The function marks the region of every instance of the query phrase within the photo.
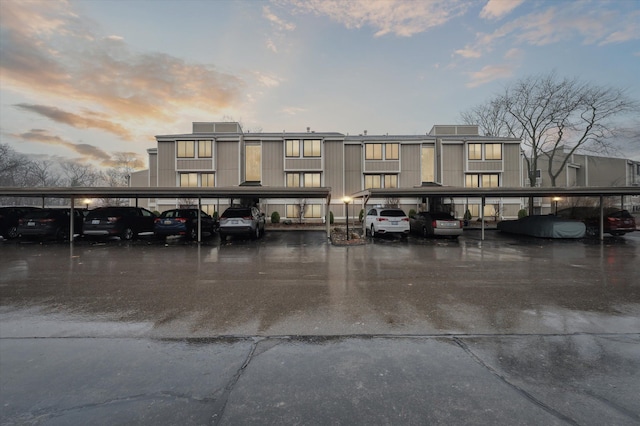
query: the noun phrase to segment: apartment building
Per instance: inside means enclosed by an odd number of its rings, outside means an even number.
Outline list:
[[[240,124],[235,122],[193,122],[192,133],[156,136],[157,147],[148,150],[150,169],[133,174],[131,186],[170,187],[230,187],[247,185],[276,188],[307,187],[331,187],[331,210],[336,218],[344,216],[343,198],[368,188],[410,188],[435,185],[458,187],[521,187],[522,171],[520,159],[520,139],[479,136],[478,126],[458,125],[436,125],[425,135],[368,135],[366,131],[359,135],[347,135],[337,132],[315,132],[308,128],[305,132],[252,133],[242,131]],[[322,220],[326,214],[324,201],[318,200],[260,198],[257,202],[267,215],[276,210],[283,218],[297,219],[302,216],[306,221]],[[480,199],[445,198],[437,201],[440,207],[448,209],[461,218],[468,208],[474,216],[480,215]],[[485,216],[516,217],[522,202],[518,199],[486,201]],[[400,198],[396,199],[371,199],[370,204],[396,204],[408,211],[430,208],[434,200]],[[181,205],[193,204],[193,200],[152,199],[142,201],[148,208],[161,211]],[[211,213],[222,210],[237,199],[202,199],[203,209]]]
[[[560,171],[555,183],[555,187],[615,187],[640,186],[640,161],[631,160],[620,158],[580,154],[571,154],[567,163],[563,167],[562,160],[568,155],[562,146],[553,157],[552,169],[554,173]],[[548,175],[549,161],[546,156],[541,156],[538,161],[538,165],[536,186],[544,187],[552,184]],[[608,202],[634,212],[640,212],[640,196],[634,195],[612,200],[608,200]],[[595,202],[595,200],[560,200],[561,206],[569,204]],[[543,200],[537,209],[543,212],[546,211]]]

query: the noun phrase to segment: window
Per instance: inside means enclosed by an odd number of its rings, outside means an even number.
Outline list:
[[[390,160],[398,160],[399,158],[399,144],[397,143],[389,143],[385,144],[385,159]]]
[[[258,182],[261,181],[261,145],[246,145],[245,150],[246,155],[245,158],[245,180],[248,181]]]
[[[485,144],[485,160],[501,160],[502,158],[502,145],[497,143],[492,143],[490,144]]]
[[[421,182],[435,182],[435,151],[433,146],[423,146],[421,150]]]
[[[482,144],[476,143],[470,143],[466,146],[468,146],[468,159],[471,160],[482,160]]]
[[[296,204],[288,204],[290,205],[286,205],[286,217],[289,218],[298,218],[299,216],[300,206]]]
[[[304,157],[321,157],[321,140],[303,140],[303,153]]]
[[[195,141],[177,141],[177,158],[195,158]]]
[[[201,176],[201,187],[214,187],[215,185],[215,175],[212,173],[202,173]]]
[[[371,143],[369,144],[365,144],[365,159],[368,160],[382,160],[382,144],[376,143]]]
[[[466,174],[465,177],[465,187],[486,187],[499,187],[499,174]]]
[[[365,189],[372,189],[381,188],[381,176],[379,175],[365,175]]]
[[[298,140],[286,140],[286,157],[299,157],[300,155],[300,141]]]
[[[180,187],[197,187],[198,185],[198,174],[196,173],[180,173]]]
[[[298,173],[286,173],[286,186],[289,187],[300,187],[300,174]]]
[[[198,141],[198,157],[201,158],[211,158],[212,156],[212,141],[208,140],[200,140],[202,141]]]
[[[304,187],[319,187],[321,186],[320,181],[321,183],[321,173],[304,173]]]
[[[397,188],[398,186],[398,176],[396,175],[384,175],[384,187],[387,188]]]
[[[311,204],[305,206],[305,210],[304,214],[305,218],[318,218],[322,217],[322,206],[318,204]]]

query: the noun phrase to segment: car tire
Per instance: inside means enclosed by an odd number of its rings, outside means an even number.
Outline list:
[[[257,225],[255,229],[252,233],[252,239],[256,240],[260,238],[260,227],[258,226]]]
[[[226,241],[227,235],[222,232],[219,232],[219,234],[221,242],[222,242]]]
[[[595,227],[587,226],[586,229],[586,233],[585,231],[586,236],[591,237],[597,237],[599,233],[597,229]]]
[[[196,228],[191,228],[189,232],[189,238],[192,240],[197,240],[198,238],[198,233]]]
[[[426,227],[423,227],[422,230],[422,236],[425,238],[427,238],[429,235],[428,231]]]
[[[54,238],[59,241],[63,241],[65,240],[67,236],[67,232],[65,232],[65,230],[61,228],[60,228],[56,230]]]
[[[124,240],[129,241],[133,239],[134,235],[134,234],[133,230],[129,227],[128,227],[126,228],[125,228],[121,235],[121,239]]]
[[[370,229],[371,237],[376,237],[376,233],[373,225],[372,224]]]
[[[18,237],[18,233],[17,226],[10,226],[7,231],[7,238],[9,239],[13,239]]]

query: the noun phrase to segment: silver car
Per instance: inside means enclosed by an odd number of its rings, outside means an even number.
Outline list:
[[[463,223],[459,220],[455,219],[451,214],[443,212],[419,212],[410,219],[410,226],[412,233],[418,234],[424,237],[439,236],[457,237],[463,233]]]
[[[246,236],[254,239],[258,239],[264,234],[265,224],[265,215],[255,207],[233,206],[226,209],[219,219],[219,234],[222,241],[225,241],[227,236],[232,235],[237,235]]]

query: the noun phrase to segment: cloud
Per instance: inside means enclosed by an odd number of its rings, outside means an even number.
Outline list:
[[[296,26],[294,23],[287,22],[275,14],[271,10],[268,6],[263,6],[263,15],[277,30],[286,31],[291,31],[295,30]]]
[[[23,141],[41,143],[51,145],[61,146],[79,155],[81,162],[97,161],[102,167],[117,167],[122,165],[120,159],[127,158],[129,162],[129,166],[135,169],[139,169],[144,167],[145,163],[140,155],[132,152],[118,152],[111,154],[96,146],[90,144],[82,143],[77,144],[64,139],[56,135],[52,135],[49,131],[42,129],[33,129],[28,132],[17,134],[12,134],[11,136]]]
[[[297,107],[283,107],[281,111],[286,114],[292,116],[296,115],[302,112],[305,112],[306,110],[305,108]]]
[[[470,81],[466,85],[467,87],[472,88],[477,87],[495,80],[509,78],[513,76],[513,66],[509,65],[490,65],[482,68],[480,71],[468,73],[470,77]]]
[[[2,55],[0,66],[0,78],[3,88],[29,94],[40,99],[46,97],[49,103],[78,104],[103,113],[99,120],[91,120],[89,116],[75,117],[57,113],[52,115],[80,126],[83,118],[85,126],[101,128],[125,136],[134,132],[125,130],[125,125],[137,126],[144,120],[167,123],[176,120],[175,111],[184,108],[197,109],[209,113],[221,113],[241,103],[245,82],[236,76],[218,71],[213,65],[188,63],[179,58],[159,53],[140,53],[132,51],[120,36],[102,37],[95,33],[95,26],[76,16],[69,2],[62,0],[3,2],[0,17],[0,48]]]
[[[88,111],[82,116],[61,110],[59,108],[41,105],[26,104],[25,103],[13,105],[19,108],[39,114],[60,123],[66,124],[75,128],[84,129],[94,128],[114,134],[125,140],[132,140],[133,138],[130,132],[122,126],[105,119],[96,117],[103,117],[104,114]]]
[[[484,19],[499,19],[508,14],[513,10],[523,3],[524,0],[489,0],[480,13],[480,17]]]
[[[407,37],[424,32],[434,27],[440,26],[452,19],[465,13],[469,6],[468,3],[453,0],[447,1],[442,0],[420,1],[386,0],[352,0],[348,1],[336,0],[284,0],[279,3],[290,6],[294,6],[294,11],[298,13],[312,13],[329,17],[332,20],[344,25],[348,28],[362,28],[366,26],[374,28],[376,37],[391,34]]]
[[[253,72],[256,77],[259,83],[265,86],[270,88],[279,86],[281,84],[282,80],[282,79],[276,76],[270,75],[266,75],[259,72]]]
[[[456,55],[466,58],[477,58],[494,49],[500,44],[516,45],[520,44],[538,46],[543,46],[568,40],[581,39],[583,43],[589,45],[593,44],[602,45],[610,43],[617,43],[640,39],[640,12],[627,13],[623,10],[607,10],[606,3],[590,2],[554,2],[551,7],[540,8],[505,23],[489,33],[477,33],[475,43],[455,51]],[[495,0],[504,8],[513,2]],[[494,1],[490,1],[485,8],[491,5]]]

